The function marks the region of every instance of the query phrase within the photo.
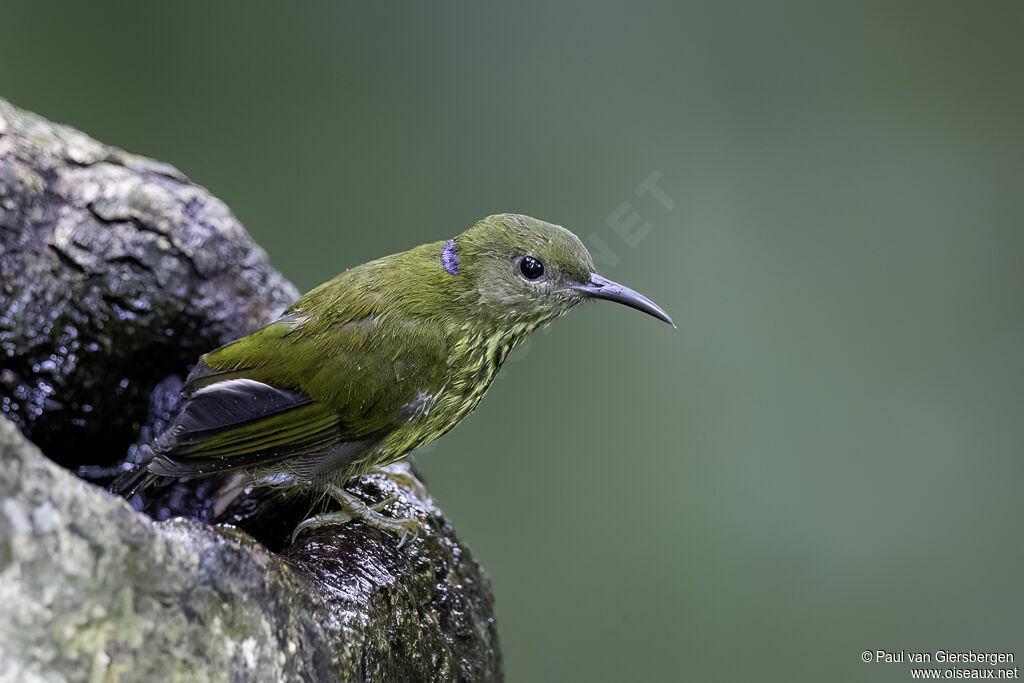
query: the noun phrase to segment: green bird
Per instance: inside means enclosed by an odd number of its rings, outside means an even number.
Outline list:
[[[330,496],[343,508],[303,520],[293,535],[304,529],[359,518],[373,526],[396,533],[402,541],[419,529],[417,519],[393,519],[380,512],[390,500],[371,507],[344,488],[346,481],[396,461],[452,429],[478,405],[511,350],[530,333],[590,298],[624,303],[672,325],[671,317],[643,295],[595,274],[591,255],[573,232],[521,214],[490,215],[452,239],[430,243],[352,268],[303,296],[276,321],[202,356],[186,381],[179,415],[153,445],[154,456],[121,491],[127,494],[162,477],[188,477],[235,472],[235,493],[246,487],[265,487]]]

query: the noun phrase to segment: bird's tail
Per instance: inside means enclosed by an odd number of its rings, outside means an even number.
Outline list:
[[[123,497],[129,500],[138,493],[152,485],[159,477],[148,470],[146,462],[135,466],[135,468],[120,475],[110,484],[109,489],[110,492]]]

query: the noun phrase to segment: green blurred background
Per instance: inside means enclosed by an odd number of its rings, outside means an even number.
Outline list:
[[[586,237],[606,275],[647,293],[675,316],[678,332],[626,308],[595,304],[559,322],[515,354],[476,414],[417,458],[434,494],[493,579],[509,680],[909,681],[909,665],[861,663],[862,650],[965,649],[1024,652],[1022,447],[1024,180],[1024,7],[1018,2],[734,3],[406,3],[37,3],[3,2],[0,36],[0,97],[132,151],[169,161],[227,202],[283,272],[303,290],[368,259],[453,235],[488,213],[515,210],[560,223]],[[651,174],[670,201],[636,191]],[[629,244],[611,225],[638,215]]]

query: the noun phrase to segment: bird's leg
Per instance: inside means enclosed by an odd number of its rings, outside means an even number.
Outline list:
[[[420,529],[420,523],[415,517],[405,518],[394,518],[381,514],[382,509],[398,500],[398,495],[392,495],[373,505],[368,505],[361,499],[338,485],[331,484],[327,489],[328,495],[342,506],[341,510],[323,513],[307,518],[298,524],[292,534],[292,542],[306,529],[343,524],[354,519],[358,519],[375,528],[390,532],[399,537],[399,548],[408,540],[414,540]]]

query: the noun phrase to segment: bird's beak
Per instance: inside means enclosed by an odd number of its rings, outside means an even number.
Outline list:
[[[620,303],[651,315],[675,327],[671,318],[663,309],[647,298],[636,291],[607,279],[593,272],[588,283],[575,285],[574,289],[588,297],[608,300]]]

